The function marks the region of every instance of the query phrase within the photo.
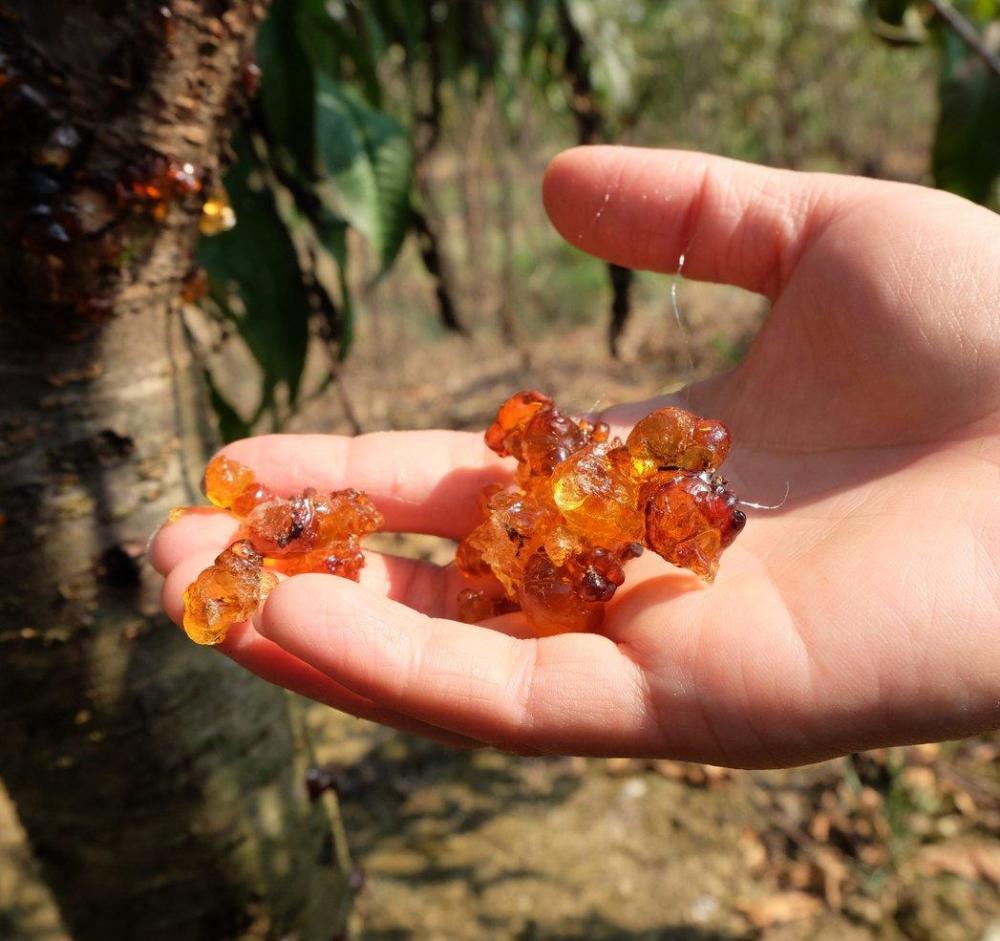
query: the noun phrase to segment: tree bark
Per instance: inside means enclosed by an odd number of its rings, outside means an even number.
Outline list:
[[[246,98],[244,73],[264,4],[247,0],[10,0],[0,7],[0,217],[8,227],[0,246],[0,561],[5,585],[0,604],[0,772],[73,938],[216,939],[243,937],[329,938],[342,928],[347,895],[327,806],[308,802],[291,706],[284,694],[189,642],[158,613],[158,582],[141,558],[148,535],[174,505],[188,503],[212,437],[198,377],[175,315],[183,283],[192,268],[201,204],[218,183],[220,158],[234,117]]]

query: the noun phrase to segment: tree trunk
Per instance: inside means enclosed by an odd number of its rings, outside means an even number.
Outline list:
[[[244,936],[329,939],[342,927],[346,896],[341,852],[334,852],[329,807],[307,801],[289,699],[215,655],[192,645],[158,613],[158,582],[140,558],[148,535],[172,507],[194,499],[194,482],[210,444],[200,386],[175,313],[184,279],[191,269],[201,204],[218,182],[220,153],[246,93],[244,75],[263,4],[243,0],[8,0],[0,10],[0,217],[8,227],[0,246],[0,512],[0,561],[5,583],[0,608],[0,771],[73,938],[220,939]]]

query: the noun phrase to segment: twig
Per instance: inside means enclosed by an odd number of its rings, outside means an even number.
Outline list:
[[[559,24],[564,44],[562,69],[571,91],[569,105],[577,126],[577,140],[582,146],[597,143],[608,138],[608,123],[591,76],[591,63],[586,40],[574,20],[567,0],[559,0],[557,7]],[[612,294],[611,316],[608,329],[608,343],[611,356],[617,359],[619,340],[631,313],[631,297],[632,271],[610,263],[607,267]]]
[[[633,271],[628,268],[609,263],[607,267],[612,291],[612,298],[611,319],[609,324],[608,341],[610,355],[616,360],[619,356],[619,343],[631,310],[631,288],[633,281]]]
[[[927,0],[935,11],[952,29],[967,46],[971,50],[981,58],[996,75],[1000,77],[1000,57],[990,50],[979,33],[971,23],[946,0]]]
[[[606,122],[591,77],[586,41],[573,19],[567,0],[560,0],[557,7],[559,24],[564,44],[562,64],[566,79],[570,86],[569,106],[577,126],[578,143],[583,145],[596,143],[606,137],[607,131]]]
[[[411,224],[417,238],[420,255],[425,269],[434,281],[434,285],[439,317],[443,326],[450,331],[467,336],[469,332],[460,318],[453,299],[450,270],[442,253],[440,241],[425,213],[414,205],[410,205]],[[430,202],[430,192],[425,180],[419,179],[418,184],[425,205]]]

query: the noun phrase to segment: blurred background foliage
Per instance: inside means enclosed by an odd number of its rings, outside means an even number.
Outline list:
[[[545,331],[596,320],[611,306],[610,344],[613,354],[637,297],[631,275],[585,258],[546,233],[537,208],[540,166],[565,145],[606,141],[700,149],[776,166],[841,171],[930,183],[996,207],[1000,152],[1000,0],[863,0],[710,0],[489,0],[475,4],[455,0],[276,0],[257,49],[259,93],[234,144],[234,162],[224,182],[238,222],[230,231],[204,238],[199,255],[211,287],[202,307],[212,323],[192,330],[208,354],[228,344],[229,356],[204,358],[215,409],[225,438],[283,426],[303,403],[337,386],[349,426],[361,427],[340,377],[361,317],[375,315],[381,284],[406,308],[429,290],[437,329],[459,333],[489,331],[528,362]],[[740,358],[743,340],[712,335],[719,366]],[[228,370],[234,343],[248,353],[253,366]],[[313,349],[323,350],[326,365],[304,376]],[[409,264],[397,264],[408,240],[416,249]]]

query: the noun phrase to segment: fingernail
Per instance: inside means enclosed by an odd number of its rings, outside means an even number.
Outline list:
[[[145,560],[149,558],[150,550],[153,543],[164,527],[168,524],[169,519],[163,521],[150,535],[147,540],[144,548],[141,554],[141,558]]]

